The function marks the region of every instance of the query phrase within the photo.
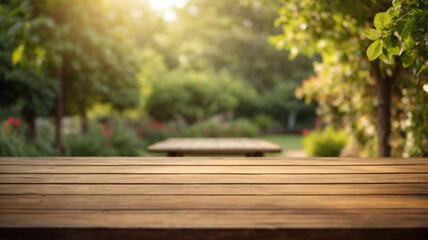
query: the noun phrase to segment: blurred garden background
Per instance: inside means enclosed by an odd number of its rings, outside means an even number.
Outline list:
[[[314,156],[403,157],[428,156],[428,0],[366,0],[354,1],[332,0],[121,0],[1,0],[0,9],[0,156],[147,156],[146,147],[150,144],[171,137],[260,137],[277,143],[285,149],[283,154]]]

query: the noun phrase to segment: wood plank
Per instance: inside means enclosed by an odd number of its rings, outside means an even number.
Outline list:
[[[77,185],[61,184],[0,184],[0,194],[41,194],[46,195],[51,194],[75,194],[86,195],[90,194],[94,195],[98,194],[103,195],[121,195],[125,194],[144,195],[348,195],[369,194],[376,195],[387,194],[392,195],[423,194],[428,195],[428,184],[318,184],[314,185],[308,184],[300,185],[296,184],[276,185],[264,185],[250,184],[244,185],[240,184],[226,185],[213,184],[209,185],[200,185],[196,184],[182,185],[160,185],[156,184],[150,185],[119,185],[115,184],[91,185],[87,185],[81,184]]]
[[[34,195],[2,195],[0,199],[0,209],[87,209],[85,210],[106,209],[114,210],[123,209],[131,209],[135,210],[144,209],[151,210],[162,209],[181,210],[190,209],[194,210],[213,209],[228,209],[232,210],[255,209],[261,210],[290,209],[381,209],[400,208],[404,209],[421,208],[428,206],[428,196],[424,195],[403,195],[399,196],[385,195],[368,195],[318,196],[205,196],[186,196],[146,195]]]
[[[224,166],[256,166],[260,165],[269,166],[324,166],[328,165],[341,166],[358,166],[362,165],[366,166],[385,165],[428,165],[428,158],[338,158],[293,158],[275,157],[253,158],[241,158],[235,157],[231,158],[217,157],[177,157],[172,159],[165,157],[86,157],[36,157],[32,158],[26,157],[12,158],[0,157],[0,165],[25,165],[29,166],[36,165],[49,165],[58,166],[63,165],[67,166],[78,165],[110,165],[114,166],[121,165],[135,165],[139,166],[154,165],[165,165],[178,166],[182,165],[211,166],[217,165]]]
[[[308,211],[302,210],[277,210],[273,211],[265,210],[258,211],[238,210],[178,210],[156,211],[151,210],[125,211],[63,211],[45,210],[7,211],[0,210],[0,227],[8,227],[45,228],[49,227],[54,228],[140,228],[148,229],[152,228],[161,229],[212,229],[216,228],[225,229],[249,229],[253,228],[262,229],[289,229],[304,228],[308,229],[325,228],[346,228],[350,229],[363,228],[373,229],[378,228],[425,228],[428,224],[428,215],[426,211],[419,211],[405,210],[409,212],[393,210],[360,210],[356,211],[344,210],[331,210],[327,211],[313,210]]]
[[[406,165],[402,166],[384,166],[380,167],[374,166],[230,166],[226,167],[222,166],[146,166],[142,167],[128,166],[87,166],[83,167],[79,166],[2,166],[0,169],[0,174],[7,173],[14,173],[18,174],[23,173],[60,173],[64,174],[83,173],[100,173],[104,174],[109,173],[129,173],[152,174],[182,174],[186,173],[197,174],[221,174],[225,173],[232,174],[330,174],[347,173],[351,174],[370,173],[428,173],[428,165]]]
[[[49,183],[65,183],[74,184],[78,183],[107,184],[202,184],[295,184],[326,184],[324,183],[339,184],[370,183],[428,183],[428,174],[327,174],[313,174],[309,175],[293,174],[271,174],[249,175],[215,174],[120,174],[0,174],[0,184],[11,183],[33,184],[38,183],[46,184]]]
[[[9,240],[21,240],[25,239],[44,240],[48,239],[75,240],[77,235],[81,239],[113,240],[134,239],[163,239],[186,240],[194,240],[207,239],[207,235],[211,239],[233,240],[237,239],[256,240],[264,239],[277,240],[291,239],[296,240],[306,240],[310,239],[325,240],[339,239],[356,240],[376,240],[380,239],[389,240],[427,240],[428,229],[420,228],[351,228],[263,228],[265,229],[257,228],[252,229],[236,228],[231,229],[219,228],[185,228],[181,229],[169,228],[83,228],[12,228],[0,229],[3,238]]]

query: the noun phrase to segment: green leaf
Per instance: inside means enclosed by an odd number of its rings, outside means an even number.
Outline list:
[[[407,23],[403,29],[402,28],[401,34],[402,40],[405,41],[409,38],[411,37],[411,33],[413,25],[408,23]]]
[[[393,0],[392,4],[394,5],[392,6],[396,6],[402,4],[404,0]]]
[[[374,24],[377,30],[381,31],[382,30],[388,26],[392,21],[391,17],[388,13],[382,12],[380,12],[376,14],[374,20]]]
[[[399,55],[400,53],[400,45],[399,41],[395,37],[391,35],[383,39],[382,42],[383,47],[391,53],[395,55]]]
[[[406,68],[412,66],[416,59],[416,55],[414,51],[406,51],[406,52],[403,57],[402,63],[404,68]]]
[[[382,44],[380,40],[377,40],[371,44],[368,48],[366,53],[370,61],[374,60],[379,57],[379,56],[382,52]]]
[[[21,61],[24,49],[25,49],[25,46],[22,44],[20,45],[13,51],[12,56],[12,61],[13,65],[15,65],[19,62]]]
[[[376,29],[371,28],[364,30],[364,32],[365,36],[371,40],[375,41],[375,40],[379,39],[381,35],[379,33]]]

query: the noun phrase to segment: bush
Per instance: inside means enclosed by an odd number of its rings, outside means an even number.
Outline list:
[[[120,122],[115,125],[114,129],[114,133],[110,139],[111,146],[115,151],[117,155],[122,156],[138,156],[142,147],[141,142],[135,132],[130,128],[126,126],[123,122]]]
[[[191,124],[210,117],[221,112],[234,109],[239,105],[241,91],[247,94],[255,90],[243,82],[233,77],[225,72],[215,74],[207,72],[187,71],[180,69],[158,75],[152,80],[151,87],[152,93],[146,98],[146,109],[150,116],[159,121],[165,122],[179,119],[183,119],[186,123]]]
[[[2,123],[0,131],[0,156],[6,156],[13,157],[24,156],[25,152],[24,150],[26,145],[25,140],[23,136],[23,131],[20,119],[11,117]]]
[[[332,126],[326,128],[322,131],[313,131],[303,138],[303,145],[306,153],[311,156],[330,157],[339,156],[347,141],[347,136],[343,130],[336,131]]]
[[[3,131],[1,131],[0,136],[0,156],[11,157],[15,157],[24,156],[24,153],[25,143],[24,139],[17,136],[6,136]]]
[[[97,124],[91,124],[91,131],[86,135],[75,134],[66,136],[64,140],[65,154],[69,156],[138,156],[142,146],[140,141],[132,129],[127,127],[122,121],[113,125],[115,127],[110,127],[106,124],[101,125]]]
[[[142,120],[141,123],[137,124],[137,128],[138,136],[142,139],[143,139],[145,145],[149,145],[156,142],[166,139],[173,136],[176,136],[178,132],[176,128],[175,127],[164,124],[155,120]]]
[[[108,142],[108,138],[99,132],[94,132],[92,131],[86,135],[75,134],[69,135],[64,138],[65,155],[70,156],[99,156],[112,155],[116,155],[114,150],[108,150],[110,143]]]
[[[264,114],[259,114],[253,119],[253,123],[256,124],[259,129],[264,130],[272,129],[274,127],[275,123],[272,117],[268,115]]]
[[[259,130],[257,126],[250,121],[245,119],[241,119],[233,122],[225,122],[207,121],[195,124],[188,128],[183,131],[179,136],[186,137],[254,137],[259,134]]]

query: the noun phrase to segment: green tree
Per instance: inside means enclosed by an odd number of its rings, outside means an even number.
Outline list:
[[[58,150],[62,150],[61,121],[64,111],[64,97],[67,101],[67,111],[73,112],[76,108],[85,118],[85,112],[88,106],[99,100],[111,103],[119,109],[138,103],[138,83],[136,79],[138,64],[131,39],[121,17],[107,0],[100,0],[88,2],[81,0],[74,1],[68,0],[19,1],[11,0],[2,6],[7,32],[8,40],[15,49],[12,55],[12,62],[21,66],[34,68],[52,78],[57,78],[58,91],[56,105],[56,145]]]
[[[151,116],[160,121],[165,121],[182,119],[189,123],[194,123],[210,117],[215,114],[225,111],[232,110],[238,106],[240,102],[240,91],[245,91],[248,95],[254,90],[238,79],[234,78],[226,72],[215,74],[207,72],[190,71],[181,69],[177,69],[169,72],[163,72],[151,79],[152,83],[149,85],[153,88],[147,99],[146,106],[148,112]]]
[[[402,93],[414,88],[415,83],[408,77],[408,73],[396,65],[387,64],[384,60],[370,62],[365,53],[370,44],[363,30],[372,25],[373,20],[377,26],[375,15],[391,6],[391,1],[362,0],[357,4],[347,1],[327,1],[298,0],[284,2],[275,24],[282,27],[284,33],[274,36],[272,39],[279,48],[289,49],[291,53],[301,52],[308,55],[317,53],[322,57],[322,62],[315,64],[316,76],[304,82],[302,87],[295,92],[309,101],[315,98],[320,104],[319,111],[328,121],[341,122],[347,125],[352,131],[354,139],[372,156],[377,146],[377,156],[390,156],[392,144],[395,155],[403,154],[402,143],[397,143],[393,140],[401,137],[394,131],[391,137],[391,119],[406,120],[401,115],[407,115],[409,103],[402,103]],[[423,146],[418,145],[419,155],[423,155]],[[382,19],[381,24],[385,25],[389,24],[387,19]],[[420,98],[413,104],[423,105]],[[371,48],[378,48],[375,43]],[[372,139],[377,137],[377,143]],[[392,126],[398,124],[393,121]],[[373,134],[377,131],[377,135]]]
[[[24,69],[13,65],[11,59],[12,52],[8,46],[4,38],[0,38],[3,41],[0,41],[0,106],[3,111],[16,107],[19,109],[28,126],[27,133],[27,138],[32,141],[36,135],[36,131],[35,120],[36,116],[45,116],[49,114],[52,109],[56,93],[54,81],[41,75],[36,73],[31,69]]]
[[[299,56],[294,63],[268,43],[268,35],[278,33],[279,29],[271,25],[276,16],[276,12],[280,4],[275,1],[262,1],[251,0],[241,1],[219,0],[215,1],[207,0],[190,0],[186,6],[178,12],[178,22],[181,26],[176,33],[183,42],[176,51],[182,65],[197,69],[212,69],[216,71],[224,69],[240,77],[253,86],[260,92],[272,89],[279,83],[290,81],[298,82],[312,73],[312,60],[303,56]]]
[[[370,60],[374,60],[378,58],[386,65],[386,75],[388,70],[400,68],[400,63],[407,71],[400,70],[406,79],[399,79],[397,84],[402,91],[401,101],[409,103],[403,106],[406,117],[407,126],[397,130],[407,139],[402,143],[405,156],[426,156],[428,147],[428,128],[426,124],[428,121],[428,111],[424,105],[428,100],[428,83],[427,73],[428,65],[428,29],[427,25],[428,19],[428,2],[416,0],[394,0],[391,7],[384,12],[380,12],[375,15],[373,23],[375,28],[366,29],[365,34],[369,39],[374,41],[367,49],[367,55]]]

